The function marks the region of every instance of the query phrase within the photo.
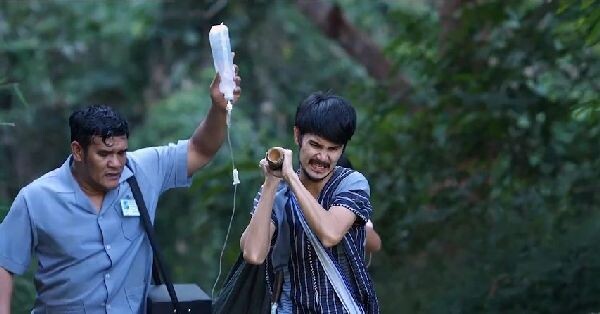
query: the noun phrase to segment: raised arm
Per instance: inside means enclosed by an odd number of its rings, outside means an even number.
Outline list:
[[[195,130],[189,142],[188,151],[187,173],[189,177],[205,165],[211,160],[222,144],[226,135],[226,118],[227,114],[226,110],[227,102],[223,94],[219,89],[220,78],[217,73],[210,86],[210,91],[212,104],[205,118]],[[234,102],[236,102],[241,93],[240,83],[242,79],[237,75],[238,69],[235,65],[236,75],[234,79],[236,86],[234,90]]]
[[[262,187],[256,207],[249,223],[242,235],[240,241],[240,246],[243,253],[243,257],[245,261],[251,264],[262,264],[268,254],[272,237],[276,228],[271,219],[275,196],[280,181],[266,165],[266,160],[264,159],[259,162],[265,176],[265,181]]]
[[[0,314],[10,314],[13,282],[12,275],[7,271],[4,268],[0,267]]]

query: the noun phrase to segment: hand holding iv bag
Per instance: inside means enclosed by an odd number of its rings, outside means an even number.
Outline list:
[[[235,87],[234,76],[235,76],[233,64],[233,56],[230,43],[227,26],[221,23],[222,24],[212,26],[209,33],[209,38],[215,70],[219,73],[220,79],[219,89],[224,95],[225,99],[229,102],[233,101],[234,98],[233,93]]]

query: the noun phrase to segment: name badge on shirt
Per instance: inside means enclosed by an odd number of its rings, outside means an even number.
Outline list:
[[[121,207],[123,215],[126,217],[139,217],[140,213],[137,205],[134,199],[121,199],[120,202]]]

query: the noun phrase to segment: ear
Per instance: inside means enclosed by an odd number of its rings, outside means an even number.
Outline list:
[[[296,144],[296,145],[301,146],[301,138],[299,129],[295,125],[294,130],[294,140]]]
[[[85,153],[83,148],[77,141],[73,141],[72,143],[71,141],[71,152],[73,156],[73,159],[78,162],[82,162],[84,159],[84,155]]]

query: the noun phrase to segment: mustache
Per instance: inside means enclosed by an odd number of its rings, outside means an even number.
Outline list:
[[[328,168],[330,167],[330,163],[328,162],[323,161],[316,159],[310,159],[309,162],[309,164],[313,164],[321,166]]]

